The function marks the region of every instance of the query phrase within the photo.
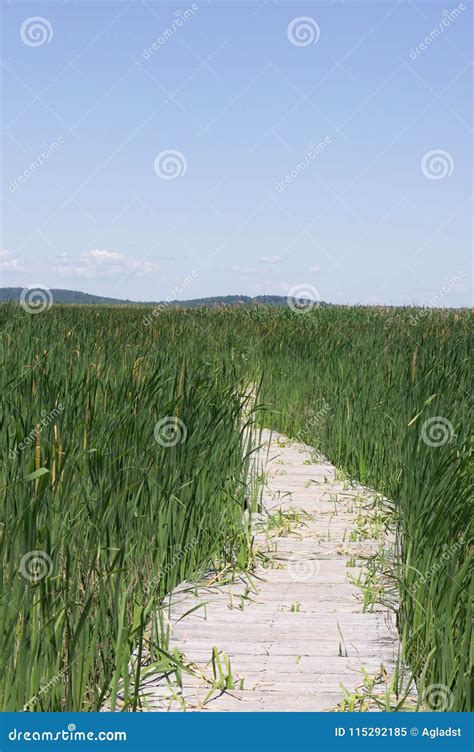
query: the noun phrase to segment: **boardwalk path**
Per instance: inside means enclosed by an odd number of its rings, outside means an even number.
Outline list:
[[[393,675],[399,647],[397,634],[389,611],[380,605],[373,607],[373,612],[364,612],[362,589],[353,583],[366,572],[358,556],[372,553],[382,544],[387,545],[379,508],[373,492],[338,478],[336,468],[323,459],[314,461],[309,447],[289,441],[277,434],[264,431],[259,460],[265,473],[264,512],[257,527],[256,542],[262,554],[252,580],[240,579],[233,583],[197,587],[193,594],[183,587],[174,591],[170,613],[172,629],[170,648],[178,648],[208,679],[183,674],[183,690],[175,690],[182,699],[169,701],[170,687],[164,677],[150,677],[142,687],[149,710],[257,711],[318,711],[335,709],[344,697],[341,684],[352,694],[363,682],[362,668],[372,677],[378,676],[376,692],[384,694],[386,678]],[[220,662],[223,673],[227,673],[224,654],[228,656],[235,688],[223,692],[215,691],[204,706],[213,678],[220,671],[210,663],[213,648],[221,651]],[[178,618],[201,602],[203,606],[178,622]]]

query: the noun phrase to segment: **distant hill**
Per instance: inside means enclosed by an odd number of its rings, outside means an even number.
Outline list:
[[[132,301],[106,297],[76,291],[61,289],[50,289],[55,303],[66,304],[122,304],[137,304]],[[19,301],[23,288],[17,287],[5,287],[0,289],[0,302]]]
[[[54,303],[58,304],[115,305],[157,305],[165,303],[168,305],[192,308],[219,305],[238,305],[254,303],[258,304],[280,306],[287,304],[287,297],[278,295],[262,295],[254,297],[239,295],[218,296],[181,301],[177,300],[169,301],[146,301],[140,302],[95,295],[72,290],[58,289],[51,289]],[[5,287],[0,289],[0,303],[12,301],[19,301],[23,287]]]

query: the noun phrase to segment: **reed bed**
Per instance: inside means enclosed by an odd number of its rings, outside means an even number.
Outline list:
[[[138,673],[124,684],[121,707],[136,709],[139,701],[140,663],[131,658],[145,652],[166,667],[165,643],[153,642],[148,629],[164,596],[179,582],[229,562],[236,566],[245,566],[249,544],[245,515],[249,453],[241,418],[246,393],[231,363],[208,362],[198,356],[198,343],[189,341],[171,322],[166,332],[151,332],[142,324],[142,312],[123,309],[56,308],[36,316],[10,306],[3,307],[2,370],[2,496],[1,706],[3,710],[98,710],[106,700],[114,704],[119,683],[134,664]]]
[[[3,710],[31,709],[40,710],[95,710],[115,695],[134,651],[149,650],[156,661],[170,661],[155,629],[153,645],[147,627],[165,595],[179,582],[230,562],[233,567],[246,567],[250,551],[248,516],[250,449],[245,422],[253,423],[256,414],[248,408],[247,383],[260,383],[261,422],[316,447],[351,476],[392,499],[390,511],[397,524],[397,556],[390,573],[398,590],[398,626],[406,659],[413,670],[421,697],[441,685],[444,710],[471,710],[472,622],[469,594],[473,566],[470,479],[470,372],[468,359],[472,318],[468,311],[320,307],[311,311],[256,307],[161,311],[156,316],[147,308],[59,307],[32,316],[14,305],[2,306],[2,385],[5,397],[2,411],[3,567],[1,697]],[[185,429],[185,439],[165,447],[155,439],[156,423],[171,417],[166,429],[172,438]],[[28,552],[46,552],[45,564],[35,563],[39,576],[24,577]],[[125,687],[123,707],[137,709],[138,676]]]
[[[464,711],[473,709],[472,682],[473,649],[472,612],[473,537],[472,450],[470,427],[471,374],[469,360],[473,316],[468,312],[324,308],[304,314],[280,313],[277,326],[270,316],[262,326],[261,346],[265,369],[262,398],[271,405],[270,419],[273,427],[317,447],[349,475],[393,500],[389,510],[397,525],[397,559],[391,575],[398,590],[398,627],[406,660],[414,672],[421,702],[431,709]]]

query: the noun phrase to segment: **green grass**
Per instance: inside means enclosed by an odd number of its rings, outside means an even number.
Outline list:
[[[472,498],[470,494],[470,372],[468,358],[472,320],[470,312],[321,307],[306,313],[257,306],[190,311],[170,309],[143,321],[150,309],[56,306],[35,316],[9,304],[1,307],[2,329],[2,520],[1,709],[18,710],[35,698],[32,710],[94,710],[114,694],[134,650],[145,650],[157,661],[167,661],[166,638],[156,625],[151,639],[148,627],[163,597],[178,582],[230,562],[233,567],[246,567],[250,557],[247,521],[249,448],[241,417],[247,413],[242,400],[249,382],[260,384],[260,422],[315,446],[346,473],[391,499],[398,528],[395,573],[400,596],[398,624],[405,655],[415,673],[421,697],[438,683],[446,687],[447,710],[471,710],[472,620],[468,593],[472,575]],[[156,422],[169,417],[168,429],[186,432],[185,440],[163,447],[154,437]],[[33,551],[42,551],[50,558],[36,562],[41,577],[30,579],[22,574],[22,557]],[[125,687],[125,706],[132,709],[138,705],[138,676]]]
[[[269,316],[260,326],[265,375],[262,392],[263,400],[274,407],[270,415],[272,426],[317,447],[348,474],[393,500],[398,524],[398,546],[397,577],[401,601],[397,620],[406,656],[415,673],[421,697],[429,696],[431,685],[445,685],[446,709],[463,710],[473,709],[471,668],[473,661],[472,619],[469,592],[472,581],[473,562],[472,531],[473,507],[469,471],[473,461],[470,440],[470,375],[469,359],[472,318],[470,312],[431,312],[412,321],[411,310],[321,309],[310,314]]]
[[[4,308],[2,348],[3,410],[2,516],[1,709],[6,710],[95,710],[115,691],[135,649],[162,660],[166,640],[155,633],[152,640],[147,633],[148,622],[157,612],[161,598],[180,581],[228,561],[244,567],[248,554],[249,536],[244,521],[248,449],[241,420],[243,387],[231,363],[208,363],[197,357],[198,344],[176,338],[172,324],[166,335],[155,338],[141,323],[141,313],[103,309],[57,309],[34,316],[12,307]],[[179,419],[177,441],[168,447],[155,439],[155,424],[169,415]],[[125,706],[136,707],[139,676],[125,690]],[[33,429],[33,441],[18,449]],[[164,434],[165,443],[174,437]]]

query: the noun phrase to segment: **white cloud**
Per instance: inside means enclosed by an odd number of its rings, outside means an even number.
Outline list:
[[[125,274],[132,274],[136,276],[148,275],[157,272],[159,268],[156,262],[130,257],[116,251],[111,251],[104,249],[94,249],[83,254],[79,257],[74,258],[70,261],[59,265],[55,268],[62,276],[85,279],[93,279]]]
[[[309,267],[309,271],[312,272],[317,273],[321,271],[321,270],[320,266],[316,265],[312,265],[314,266]]]
[[[100,262],[105,261],[117,260],[121,260],[125,258],[123,254],[114,251],[102,250],[97,249],[88,252],[87,254],[84,254],[84,257],[89,257],[95,259]]]
[[[159,265],[155,262],[148,261],[144,260],[134,259],[127,259],[126,262],[127,268],[134,271],[138,274],[149,274],[159,271]]]
[[[13,271],[22,269],[23,265],[20,259],[13,257],[11,252],[7,250],[0,250],[0,269],[7,271]]]
[[[268,264],[276,264],[281,262],[283,260],[278,256],[263,256],[260,258],[260,262]]]

